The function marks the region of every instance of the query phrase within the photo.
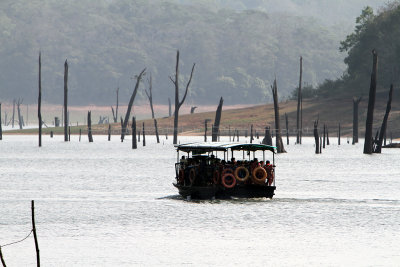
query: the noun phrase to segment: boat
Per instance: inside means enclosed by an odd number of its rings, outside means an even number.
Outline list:
[[[276,147],[262,144],[236,143],[224,143],[216,142],[212,143],[202,142],[200,143],[191,143],[175,145],[177,152],[177,161],[175,164],[176,180],[173,184],[178,190],[180,195],[187,199],[216,199],[243,198],[272,198],[276,189],[275,180],[275,159]],[[266,151],[272,152],[272,163],[264,157]],[[262,160],[258,160],[257,155],[259,156],[262,151]],[[241,159],[236,160],[235,156],[239,155]]]

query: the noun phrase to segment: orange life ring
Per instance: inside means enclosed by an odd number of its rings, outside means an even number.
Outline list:
[[[213,174],[213,180],[214,184],[219,184],[220,180],[220,175],[219,170],[215,170]]]
[[[178,179],[178,183],[181,184],[185,183],[184,182],[184,169],[180,168],[182,169],[179,169]]]
[[[233,174],[234,173],[233,169],[229,168],[225,168],[225,170],[224,168],[221,174],[221,176],[223,176],[227,173],[232,173]]]
[[[195,180],[196,176],[195,168],[191,168],[189,174],[189,178],[190,184],[193,184],[194,180]]]
[[[265,183],[267,177],[267,173],[265,169],[259,166],[252,171],[252,177],[254,181],[254,182],[259,183]],[[261,177],[260,175],[261,173]]]
[[[234,173],[236,180],[241,181],[239,182],[244,182],[249,178],[250,174],[249,170],[244,166],[239,166],[239,167],[235,169]],[[238,175],[242,172],[240,171],[244,171],[245,172],[245,176],[244,177],[240,177],[240,175]]]
[[[227,173],[223,176],[222,177],[222,181],[221,181],[224,187],[229,188],[233,188],[236,184],[236,179],[233,173]]]

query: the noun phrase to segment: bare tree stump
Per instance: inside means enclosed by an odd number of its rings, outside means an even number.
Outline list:
[[[108,141],[112,140],[111,139],[111,126],[109,123],[108,130]]]
[[[143,146],[146,146],[145,133],[145,124],[143,121]]]
[[[372,135],[373,123],[373,117],[375,102],[376,93],[377,75],[377,70],[378,56],[376,51],[372,49],[373,59],[373,66],[371,76],[368,107],[366,123],[364,149],[363,153],[366,154],[372,154],[373,150],[373,139]]]
[[[276,143],[277,149],[277,153],[286,153],[285,149],[284,148],[281,136],[281,131],[279,119],[279,105],[278,100],[277,85],[276,78],[274,81],[274,84],[272,88],[272,91],[274,102],[275,119]]]
[[[32,230],[34,238],[36,254],[37,267],[40,267],[40,257],[38,241],[37,236],[35,224],[34,209],[34,202],[32,199],[31,203],[32,219]]]
[[[68,64],[66,59],[64,66],[64,141],[68,141],[68,136],[67,132],[68,128]]]
[[[80,127],[79,132],[79,143],[81,140],[82,129]]]
[[[89,142],[93,142],[92,132],[91,125],[91,111],[88,111],[88,115],[87,119],[88,123],[88,136]]]
[[[374,153],[381,153],[383,138],[384,140],[384,135],[386,134],[387,122],[389,114],[391,109],[391,105],[393,92],[393,85],[392,83],[389,92],[389,96],[387,104],[386,110],[382,124],[378,141]]]
[[[272,138],[270,132],[270,127],[268,126],[266,127],[265,128],[265,136],[263,140],[262,139],[262,144],[268,145],[272,145]]]
[[[288,115],[285,113],[286,130],[287,144],[288,146],[289,144],[289,132],[288,119]]]
[[[338,127],[338,145],[341,145],[341,125],[339,122]]]
[[[251,125],[250,136],[250,143],[252,143],[254,138],[253,137],[253,125]]]
[[[223,102],[223,98],[221,96],[219,103],[218,107],[217,107],[215,119],[214,124],[212,128],[212,142],[216,142],[218,138],[219,132],[219,128],[221,119],[222,111]]]
[[[136,120],[134,116],[132,118],[132,127],[131,125],[132,129],[132,149],[137,149],[136,133]]]
[[[325,150],[326,138],[326,126],[324,123],[323,128],[323,147]]]
[[[38,96],[38,122],[39,126],[38,131],[38,144],[40,148],[42,145],[42,125],[41,106],[41,53],[39,52],[39,68],[38,87],[38,91],[39,89]],[[1,134],[1,130],[0,131],[0,136]],[[1,136],[0,139],[1,141]],[[1,119],[0,120],[1,123]],[[1,115],[0,117],[1,118]],[[1,128],[1,125],[0,127]]]
[[[315,146],[315,153],[318,154],[320,153],[320,142],[319,142],[320,140],[318,132],[318,120],[315,120],[314,123],[314,130]]]

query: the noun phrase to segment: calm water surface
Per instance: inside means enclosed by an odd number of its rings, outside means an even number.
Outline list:
[[[274,199],[242,199],[189,202],[180,198],[173,186],[176,155],[171,137],[156,145],[154,136],[147,137],[147,146],[132,151],[129,138],[122,144],[115,135],[109,143],[106,136],[94,136],[94,143],[89,144],[86,137],[80,143],[75,135],[69,143],[64,143],[62,135],[51,139],[45,135],[42,148],[37,148],[37,136],[3,136],[0,146],[0,246],[22,238],[31,230],[30,200],[35,200],[35,212],[42,266],[175,266],[179,265],[202,266],[400,266],[400,150],[385,149],[381,155],[366,155],[362,154],[363,142],[354,146],[346,143],[338,146],[336,139],[319,155],[314,154],[313,139],[306,139],[302,146],[291,144],[285,147],[289,153],[277,155],[277,188]],[[2,248],[7,266],[35,266],[35,251],[33,238],[29,237],[25,242]],[[180,142],[201,141],[202,137],[180,137]]]

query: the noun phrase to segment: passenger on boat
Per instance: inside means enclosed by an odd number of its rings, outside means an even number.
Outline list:
[[[266,161],[265,169],[267,173],[267,177],[268,185],[271,185],[273,181],[274,177],[274,171],[273,167],[275,167],[275,165],[271,164],[269,160]]]
[[[233,156],[231,160],[231,161],[233,165],[236,165],[237,163],[235,158]]]

